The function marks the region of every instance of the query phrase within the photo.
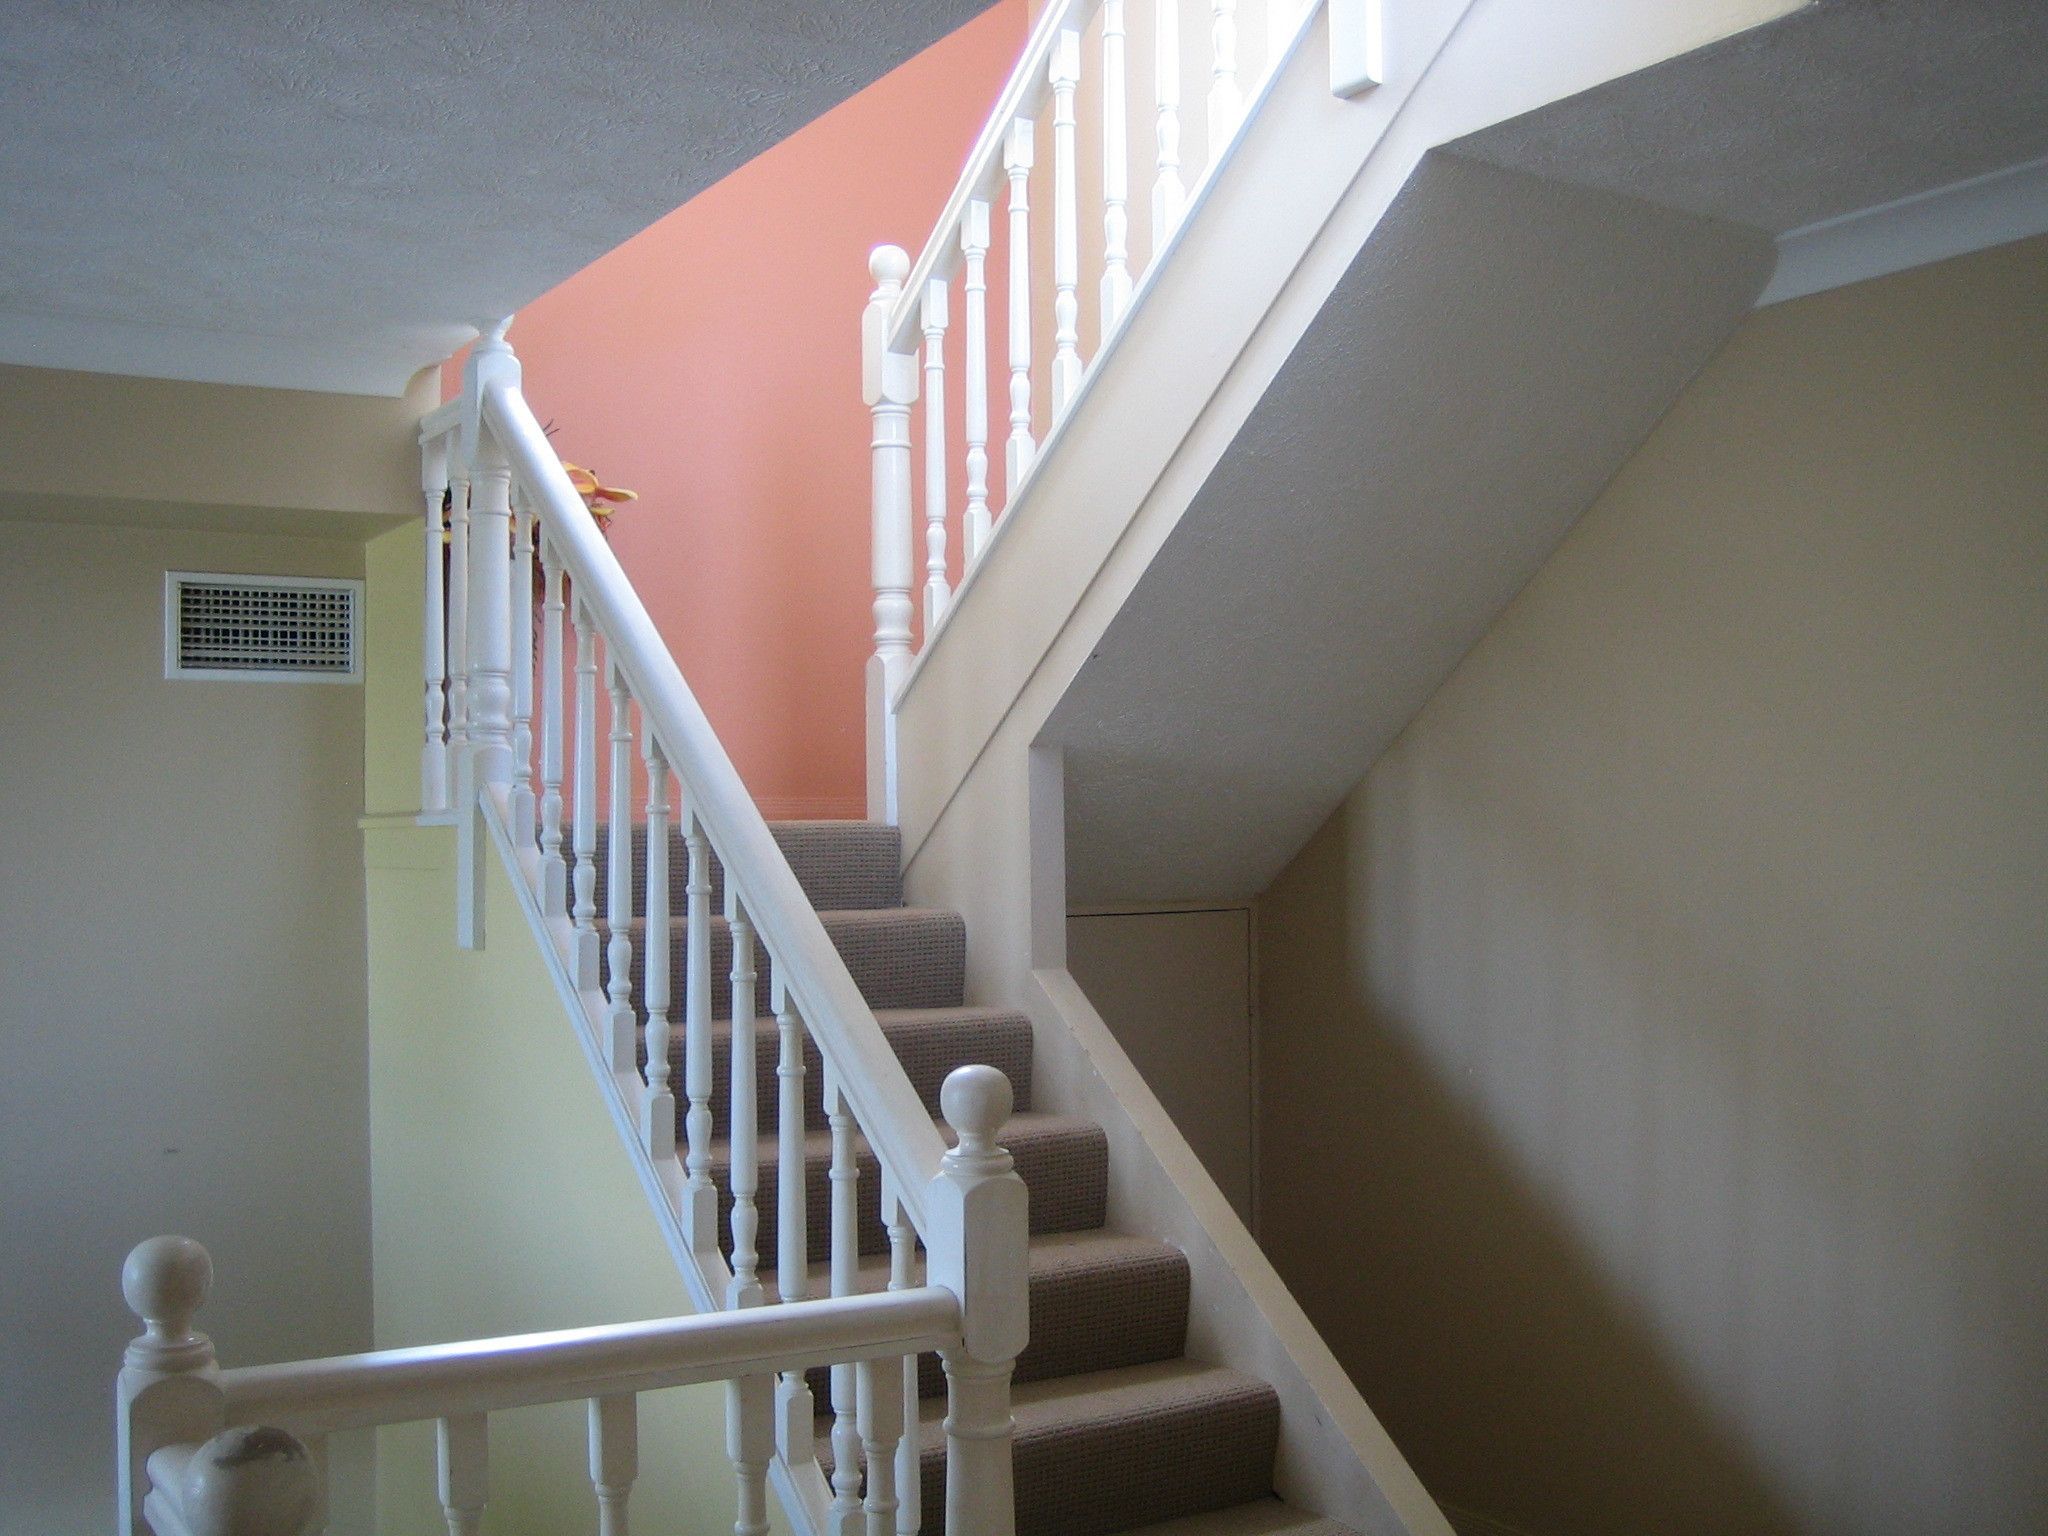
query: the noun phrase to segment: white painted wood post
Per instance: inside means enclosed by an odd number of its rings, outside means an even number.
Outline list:
[[[518,383],[519,365],[503,335],[507,320],[479,341],[468,362],[475,420],[464,425],[465,436],[475,444],[470,513],[470,597],[468,619],[468,738],[477,787],[509,785],[513,778],[512,714],[511,547],[510,464],[502,446],[481,421],[482,391],[498,382]]]
[[[737,1494],[734,1536],[765,1536],[769,1529],[766,1476],[774,1448],[774,1400],[772,1375],[756,1375],[727,1381],[727,1451],[734,1470]]]
[[[587,1410],[589,1471],[598,1502],[599,1536],[628,1536],[628,1499],[638,1471],[637,1397],[629,1393],[589,1399]]]
[[[1181,65],[1179,31],[1179,0],[1159,0],[1155,13],[1156,173],[1152,193],[1150,262],[1156,263],[1167,241],[1179,223],[1185,206],[1185,190],[1181,173]]]
[[[670,1083],[670,1048],[671,938],[668,862],[669,842],[668,763],[650,723],[642,732],[642,748],[647,778],[647,831],[644,986],[648,1016],[645,1033],[647,1057],[642,1119],[643,1143],[650,1157],[658,1162],[675,1154],[676,1110]]]
[[[446,433],[423,446],[422,487],[424,506],[424,598],[422,638],[424,731],[421,764],[421,810],[429,813],[447,810],[449,795],[448,758],[446,735],[446,631],[443,515],[449,484],[449,440]]]
[[[758,1100],[757,1096],[756,933],[731,869],[726,869],[725,908],[731,942],[729,1152],[731,1259],[732,1274],[725,1305],[733,1309],[761,1305],[763,1296],[758,1274]]]
[[[779,1302],[803,1301],[808,1295],[808,1214],[806,1149],[806,1082],[805,1033],[803,1021],[781,978],[771,970],[771,1003],[778,1029],[777,1100],[777,1288]],[[784,1371],[777,1385],[776,1426],[780,1454],[792,1465],[815,1461],[814,1400],[803,1370]]]
[[[1384,0],[1328,0],[1327,13],[1332,91],[1340,97],[1353,97],[1383,82],[1386,77],[1384,34]]]
[[[611,1069],[617,1073],[637,1073],[638,1028],[632,1000],[630,927],[634,910],[634,854],[632,836],[632,703],[622,672],[614,665],[608,669],[610,762],[606,921],[608,926],[606,962],[608,984]]]
[[[976,1065],[955,1069],[942,1085],[941,1112],[959,1136],[927,1190],[928,1283],[952,1290],[961,1302],[963,1325],[961,1345],[944,1355],[948,1387],[946,1529],[958,1536],[1012,1536],[1015,1521],[1010,1384],[1015,1358],[1028,1340],[1028,1215],[1026,1191],[1010,1156],[996,1141],[1014,1105],[1010,1084],[997,1068]]]
[[[541,549],[544,591],[542,648],[540,845],[542,882],[540,896],[541,909],[549,918],[567,909],[567,868],[563,855],[564,620],[563,571],[544,534]]]
[[[117,1445],[119,1529],[123,1536],[153,1536],[143,1510],[150,1486],[147,1464],[151,1455],[167,1446],[205,1442],[220,1429],[225,1408],[212,1341],[190,1325],[210,1293],[213,1275],[210,1257],[199,1243],[184,1237],[159,1236],[135,1246],[124,1263],[120,1282],[127,1305],[144,1324],[144,1331],[128,1344],[117,1380]]]
[[[579,991],[596,990],[600,981],[600,939],[596,926],[596,831],[598,794],[596,736],[596,703],[598,668],[596,627],[587,603],[578,595],[573,599],[576,646],[574,712],[573,849],[574,853],[573,890],[574,977]]]
[[[836,1297],[856,1294],[858,1266],[858,1165],[853,1143],[855,1131],[852,1115],[829,1067],[824,1078],[824,1102],[830,1135],[829,1196],[829,1264],[830,1294]],[[855,1365],[843,1362],[830,1367],[830,1386],[833,1421],[830,1436],[833,1456],[832,1501],[828,1522],[828,1536],[857,1536],[862,1527],[860,1491],[861,1479],[857,1373]]]
[[[1052,366],[1051,399],[1054,419],[1059,419],[1078,388],[1083,371],[1078,346],[1078,183],[1077,179],[1075,97],[1080,75],[1081,43],[1079,31],[1069,27],[1058,34],[1048,65],[1053,104],[1054,168],[1053,242],[1054,314],[1054,354]]]
[[[1029,180],[1035,159],[1035,126],[1029,118],[1012,122],[1003,142],[1003,163],[1009,186],[1007,210],[1009,219],[1007,347],[1009,366],[1009,433],[1006,445],[1005,507],[1013,505],[1034,457],[1031,396],[1031,301]]]
[[[479,1536],[487,1500],[488,1441],[487,1420],[484,1414],[471,1414],[437,1420],[438,1492],[450,1536]]]
[[[449,769],[452,784],[467,747],[467,716],[468,548],[471,465],[459,437],[455,442],[450,467],[449,553],[445,595],[446,607],[445,658],[447,672]]]
[[[945,612],[951,594],[948,580],[947,523],[948,511],[944,340],[948,322],[948,287],[945,279],[935,278],[927,283],[921,304],[922,332],[925,344],[924,363],[926,578],[924,593],[924,633],[927,643]]]
[[[1127,44],[1125,0],[1104,0],[1102,9],[1103,127],[1104,268],[1100,291],[1100,323],[1098,343],[1109,336],[1129,304],[1133,285],[1129,268]]]
[[[991,524],[988,500],[988,370],[985,260],[990,241],[990,205],[985,198],[970,199],[963,212],[960,236],[964,264],[963,293],[965,312],[964,357],[965,510],[963,517],[962,579],[972,569],[988,539]]]
[[[713,1122],[711,1103],[714,1073],[712,1044],[711,907],[710,847],[694,808],[687,808],[684,825],[687,866],[686,899],[685,1028],[685,1091],[687,1096],[684,1232],[694,1251],[717,1251],[717,1192],[710,1175]]]
[[[535,847],[536,801],[533,785],[534,736],[531,724],[534,705],[534,618],[532,598],[535,517],[525,491],[515,487],[513,497],[511,569],[508,584],[512,671],[512,717],[511,734],[512,788],[507,802],[512,833],[523,847]]]
[[[1218,161],[1243,117],[1243,94],[1238,78],[1236,0],[1212,0],[1211,51],[1211,80],[1208,95],[1208,161],[1212,165]]]
[[[910,262],[901,248],[882,245],[871,254],[870,271],[877,284],[862,318],[863,395],[873,414],[872,463],[872,567],[876,650],[867,668],[867,781],[870,818],[894,823],[896,773],[895,696],[909,670],[913,605],[910,409],[918,389],[916,356],[895,351],[890,340],[893,315]]]
[[[901,1432],[896,1449],[896,1484],[898,1503],[895,1536],[916,1536],[922,1525],[920,1442],[916,1430],[919,1419],[918,1357],[908,1354],[896,1362],[898,1389],[902,1397]],[[882,1197],[882,1214],[890,1239],[890,1262],[889,1291],[908,1289],[916,1283],[914,1271],[917,1238],[905,1205],[893,1180],[885,1176]]]

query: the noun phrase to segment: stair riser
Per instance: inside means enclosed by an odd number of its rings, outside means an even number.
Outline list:
[[[1033,1274],[1029,1295],[1030,1342],[1016,1363],[1015,1380],[1019,1383],[1154,1362],[1179,1357],[1185,1344],[1189,1273],[1184,1257],[1164,1254],[1146,1263],[1091,1270],[1067,1270]],[[920,1396],[937,1397],[946,1391],[942,1364],[937,1355],[925,1355],[919,1361]],[[829,1368],[820,1367],[808,1373],[815,1402],[822,1408],[829,1405]]]
[[[900,844],[894,830],[860,822],[835,827],[771,825],[771,830],[812,906],[822,910],[887,908],[901,905]],[[687,899],[688,866],[686,845],[680,832],[670,833],[669,880],[671,909],[681,911]],[[597,831],[595,900],[600,917],[608,912],[609,833],[602,825]],[[636,828],[633,835],[634,910],[645,912],[646,837],[644,828]],[[713,910],[724,910],[724,868],[714,852],[709,859]],[[565,840],[565,857],[573,858]]]
[[[960,1006],[964,995],[965,926],[950,914],[909,914],[882,919],[823,913],[826,930],[871,1009],[951,1008]],[[730,1018],[732,953],[730,927],[720,918],[711,924],[710,955],[712,1017]],[[671,923],[670,1020],[682,1019],[687,981],[688,923]],[[646,1018],[645,930],[632,931],[634,950],[629,971],[637,1016]],[[772,964],[761,945],[756,946],[755,1015],[766,1016],[770,1007]],[[609,961],[602,968],[608,985]]]
[[[978,1063],[996,1066],[1011,1079],[1017,1111],[1030,1109],[1031,1041],[1029,1024],[1019,1020],[883,1028],[927,1109],[937,1117],[941,1087],[947,1074],[957,1066]],[[765,1131],[778,1125],[780,1032],[773,1020],[764,1017],[757,1026],[755,1060],[757,1124]],[[714,1125],[722,1130],[730,1123],[731,1083],[731,1034],[723,1027],[712,1034]],[[822,1059],[814,1042],[807,1037],[804,1041],[806,1129],[825,1130]],[[684,1085],[686,1042],[679,1028],[671,1034],[671,1079],[680,1094]],[[646,1061],[644,1036],[637,1061],[644,1073]]]
[[[1030,1230],[1035,1234],[1088,1230],[1103,1225],[1107,1174],[1106,1144],[1098,1133],[1015,1139],[1011,1145],[1018,1172],[1030,1191]],[[888,1252],[888,1234],[881,1224],[879,1164],[864,1139],[857,1142],[859,1253],[872,1255]],[[806,1158],[806,1211],[807,1257],[814,1263],[829,1257],[830,1205],[829,1154],[814,1152]],[[769,1276],[777,1259],[777,1165],[771,1157],[763,1156],[758,1173],[759,1252],[761,1273]],[[719,1190],[720,1251],[731,1253],[729,1181],[723,1146],[716,1151],[712,1177]]]

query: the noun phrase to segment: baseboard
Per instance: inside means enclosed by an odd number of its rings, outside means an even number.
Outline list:
[[[763,817],[770,820],[863,820],[868,816],[865,798],[850,798],[756,797],[756,804]]]
[[[1532,1536],[1529,1532],[1519,1527],[1439,1500],[1439,1507],[1458,1536]]]

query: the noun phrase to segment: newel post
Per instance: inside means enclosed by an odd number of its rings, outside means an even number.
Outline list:
[[[1012,1536],[1015,1521],[1010,1384],[1015,1359],[1028,1341],[1028,1217],[1026,1189],[1010,1156],[996,1141],[1014,1106],[1008,1078],[991,1066],[973,1065],[955,1069],[943,1084],[940,1109],[959,1137],[927,1189],[928,1281],[951,1291],[960,1299],[963,1321],[962,1345],[944,1355],[948,1392],[945,1526],[951,1536]]]
[[[892,350],[891,325],[910,265],[904,250],[888,245],[875,248],[868,264],[876,285],[862,318],[863,398],[872,410],[872,564],[876,650],[867,667],[867,759],[868,813],[873,820],[897,821],[894,701],[910,666],[913,578],[910,408],[918,396],[917,354]]]
[[[511,585],[513,564],[509,459],[483,419],[484,392],[497,383],[519,384],[520,366],[504,336],[512,321],[508,315],[488,325],[466,361],[460,454],[469,472],[469,497],[466,624],[466,740],[456,765],[458,846],[457,938],[462,948],[481,948],[483,941],[483,829],[478,792],[486,785],[508,785],[513,778]]]
[[[124,1263],[121,1282],[127,1305],[144,1322],[144,1331],[127,1346],[117,1381],[117,1446],[119,1523],[123,1536],[152,1536],[143,1507],[150,1487],[148,1458],[168,1446],[205,1442],[222,1426],[223,1402],[212,1340],[191,1328],[193,1317],[206,1300],[212,1281],[211,1257],[199,1243],[184,1237],[158,1236],[135,1246]]]

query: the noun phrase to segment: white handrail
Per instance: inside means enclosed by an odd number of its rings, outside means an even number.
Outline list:
[[[511,461],[512,471],[536,504],[547,535],[607,643],[609,662],[625,676],[649,729],[659,741],[774,961],[777,976],[797,1004],[826,1063],[921,1233],[926,1229],[924,1186],[937,1173],[946,1145],[706,718],[648,613],[565,472],[518,388],[501,380],[485,386],[484,421]]]
[[[332,1431],[477,1412],[493,1412],[548,1402],[664,1389],[822,1364],[899,1356],[953,1347],[960,1337],[960,1300],[945,1288],[929,1285],[914,1289],[785,1303],[657,1320],[510,1336],[222,1370],[218,1376],[228,1423],[280,1423],[298,1430]]]

